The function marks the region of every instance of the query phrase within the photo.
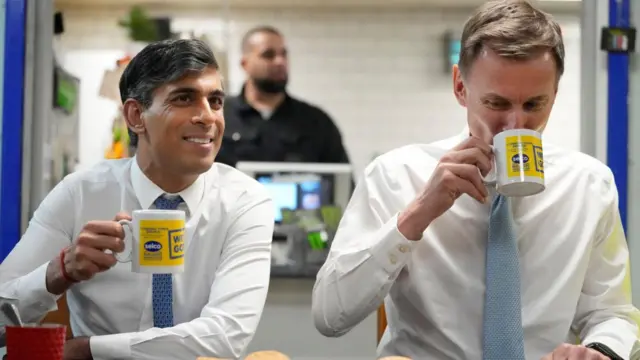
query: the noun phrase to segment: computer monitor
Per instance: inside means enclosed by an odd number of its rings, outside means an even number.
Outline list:
[[[348,203],[352,192],[352,167],[348,164],[288,163],[258,162],[238,162],[235,168],[254,178],[263,184],[272,197],[276,211],[276,221],[280,222],[282,218],[281,208],[294,210],[301,209],[314,210],[326,205],[335,205],[344,209]]]
[[[289,182],[275,182],[269,177],[263,177],[258,177],[258,181],[264,185],[272,198],[275,212],[275,221],[278,222],[282,221],[282,209],[289,209],[294,210],[298,208],[299,199],[298,192],[298,184]]]
[[[282,213],[281,209],[298,210],[296,209],[314,210],[319,209],[322,205],[326,205],[331,203],[329,196],[327,181],[319,177],[308,179],[298,179],[294,177],[286,176],[275,176],[271,174],[260,174],[257,179],[267,190],[271,196],[274,204],[277,222],[282,221]]]

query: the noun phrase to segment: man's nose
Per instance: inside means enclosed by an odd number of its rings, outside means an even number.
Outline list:
[[[526,119],[526,115],[518,111],[511,111],[503,120],[502,127],[501,131],[516,129],[521,129],[525,127]]]
[[[201,106],[198,107],[198,111],[199,113],[192,117],[192,123],[199,124],[209,126],[215,122],[216,118],[216,110],[212,109],[208,100],[202,102]]]
[[[278,55],[273,58],[273,64],[277,66],[285,66],[287,62],[287,59],[285,55]]]

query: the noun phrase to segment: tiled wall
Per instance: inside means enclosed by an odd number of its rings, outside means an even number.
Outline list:
[[[342,132],[354,164],[359,172],[376,154],[407,143],[432,141],[459,132],[464,124],[465,114],[453,97],[451,76],[445,72],[442,36],[446,30],[459,30],[469,13],[433,10],[335,10],[275,10],[263,11],[231,10],[225,29],[221,11],[215,10],[196,12],[190,11],[171,15],[174,19],[174,28],[181,30],[194,29],[208,34],[228,52],[230,88],[236,92],[244,79],[239,64],[239,41],[244,31],[255,24],[272,24],[281,29],[288,41],[291,61],[291,93],[319,105],[332,115]],[[122,12],[82,12],[66,11],[66,32],[58,46],[68,55],[63,62],[83,78],[81,163],[88,165],[100,159],[108,140],[108,132],[115,105],[95,97],[102,72],[127,45],[125,33],[114,25]],[[550,124],[545,135],[547,140],[575,149],[579,147],[580,47],[578,14],[557,15],[563,26],[567,51],[566,69]]]

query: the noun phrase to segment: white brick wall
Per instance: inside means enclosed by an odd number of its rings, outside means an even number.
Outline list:
[[[226,34],[219,10],[172,14],[175,28],[179,30],[195,29],[208,34],[223,46],[228,42],[230,88],[237,92],[244,78],[239,65],[239,41],[244,31],[257,24],[271,24],[280,28],[287,38],[291,56],[291,93],[319,105],[332,115],[342,132],[351,157],[359,172],[378,153],[412,142],[429,142],[458,132],[464,124],[465,113],[453,98],[451,77],[443,72],[442,34],[447,30],[459,30],[469,13],[428,10],[367,11],[357,10],[300,10],[231,11]],[[101,73],[127,45],[125,33],[114,25],[122,12],[81,12],[65,11],[66,31],[59,46],[67,53],[65,63],[83,79],[81,162],[87,165],[99,160],[108,141],[108,132],[115,107],[107,101],[95,98]],[[566,73],[561,83],[560,90],[550,124],[545,135],[547,140],[575,149],[579,148],[579,73],[579,16],[565,14],[558,17],[563,26],[567,51]]]

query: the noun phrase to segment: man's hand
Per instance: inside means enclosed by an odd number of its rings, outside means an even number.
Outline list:
[[[117,263],[115,255],[106,253],[105,249],[115,253],[124,251],[124,228],[117,222],[128,216],[119,213],[113,221],[92,221],[86,224],[80,233],[73,245],[66,250],[64,265],[68,275],[78,281],[82,281],[90,279],[97,273],[105,271],[109,269]]]
[[[488,197],[488,193],[482,177],[487,175],[492,168],[493,158],[492,149],[488,144],[476,137],[470,137],[442,157],[426,186],[418,197],[398,216],[398,229],[409,240],[419,240],[430,223],[449,209],[461,194],[467,194],[478,201],[484,203]]]
[[[91,353],[90,346],[89,337],[78,337],[76,338],[70,339],[65,342],[63,360],[93,360]]]
[[[91,221],[84,226],[78,237],[71,246],[64,250],[64,264],[61,264],[59,256],[49,263],[46,281],[49,292],[56,295],[61,294],[73,284],[66,280],[62,274],[62,265],[70,278],[76,281],[82,281],[90,279],[96,274],[107,270],[116,264],[117,260],[113,254],[124,250],[124,230],[118,221],[122,219],[131,219],[128,215],[121,213],[112,221]],[[109,249],[112,253],[104,252]]]
[[[582,345],[574,345],[565,343],[559,346],[551,353],[545,356],[542,360],[610,360],[608,357],[592,349],[590,349]]]

